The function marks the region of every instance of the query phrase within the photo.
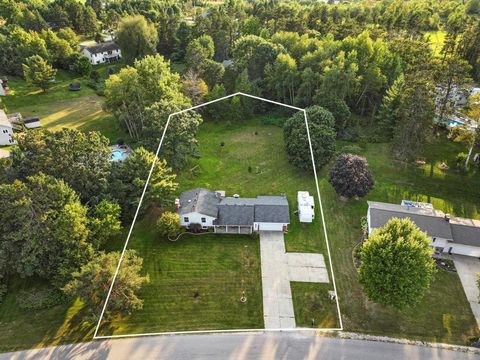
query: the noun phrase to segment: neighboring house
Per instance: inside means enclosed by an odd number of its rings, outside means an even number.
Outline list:
[[[0,146],[3,146],[16,144],[16,142],[13,138],[13,133],[14,125],[12,124],[4,111],[0,109]]]
[[[0,96],[6,96],[7,94],[7,92],[4,86],[3,82],[4,81],[0,79]]]
[[[285,196],[258,196],[255,198],[241,198],[236,195],[233,197],[225,197],[224,191],[213,191],[202,188],[197,188],[182,193],[176,201],[181,226],[191,228],[213,229],[217,233],[249,234],[260,231],[287,231],[290,222],[288,201]]]
[[[313,196],[310,196],[308,191],[298,191],[297,196],[298,211],[299,217],[299,221],[305,223],[311,223],[315,217],[314,208],[314,200]]]
[[[100,43],[95,45],[89,46],[83,46],[81,50],[82,55],[88,58],[91,64],[98,64],[109,63],[117,61],[121,58],[121,51],[119,47],[116,43],[111,41],[111,42]]]
[[[369,234],[374,230],[384,226],[391,218],[410,218],[422,231],[426,232],[431,239],[431,246],[434,247],[436,253],[458,254],[475,257],[480,257],[480,221],[471,219],[460,218],[451,216],[433,208],[431,204],[422,203],[411,201],[402,201],[401,205],[377,202],[368,202],[369,207],[367,212],[368,230]]]

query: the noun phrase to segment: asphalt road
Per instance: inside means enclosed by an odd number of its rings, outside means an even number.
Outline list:
[[[106,340],[12,353],[0,354],[0,359],[56,359],[60,360],[77,359],[113,359],[117,360],[128,359],[163,359],[187,360],[202,359],[214,360],[219,359],[306,359],[339,360],[344,359],[387,360],[394,359],[421,360],[438,359],[447,360],[480,359],[479,355],[463,352],[420,346],[361,340],[355,340],[316,336],[311,333],[287,332],[280,333],[247,333],[159,336],[128,338],[112,340]]]

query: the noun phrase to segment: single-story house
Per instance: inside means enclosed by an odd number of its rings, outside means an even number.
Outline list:
[[[117,61],[121,58],[121,51],[118,45],[115,42],[111,41],[109,42],[99,43],[95,45],[89,46],[83,46],[81,50],[81,54],[89,60],[92,65],[105,63],[109,63]]]
[[[369,234],[376,229],[384,226],[391,218],[408,218],[416,224],[422,231],[426,232],[431,239],[431,245],[438,254],[444,253],[480,257],[480,221],[472,219],[454,217],[433,208],[431,204],[409,201],[402,201],[401,205],[378,202],[368,202],[369,207],[367,212],[368,232]]]
[[[176,201],[177,211],[180,216],[180,225],[187,228],[193,228],[212,229],[217,233],[249,234],[260,231],[280,231],[287,232],[290,221],[288,201],[285,196],[258,196],[255,198],[241,198],[237,195],[230,197],[225,197],[225,191],[214,191],[202,188],[197,188],[182,193]]]
[[[16,144],[16,140],[13,139],[13,134],[14,126],[9,119],[4,111],[0,109],[0,146],[4,146]]]

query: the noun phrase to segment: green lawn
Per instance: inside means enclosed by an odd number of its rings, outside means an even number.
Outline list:
[[[165,331],[246,328],[263,328],[260,267],[260,257],[257,240],[247,236],[232,236],[204,235],[190,239],[182,238],[176,243],[157,239],[145,221],[136,225],[129,249],[136,249],[145,260],[145,272],[151,276],[151,282],[140,295],[145,301],[144,309],[125,318],[116,320],[106,332],[117,334]],[[316,195],[314,178],[312,174],[299,171],[288,163],[283,144],[283,132],[280,127],[261,124],[267,119],[260,117],[235,125],[204,123],[198,135],[200,158],[191,160],[178,177],[180,187],[179,192],[196,187],[224,190],[230,195],[237,193],[244,197],[253,197],[260,195],[287,194],[291,210],[291,224],[286,239],[287,251],[322,252],[327,260],[319,215],[312,224],[299,224],[295,211],[297,190],[307,190]],[[241,253],[248,250],[252,270],[247,297],[255,297],[245,305],[239,302],[240,285],[243,274]],[[191,295],[196,292],[204,294],[204,301],[194,302]],[[319,318],[322,323],[337,321],[333,312],[334,320]],[[299,305],[298,311],[303,314],[304,308]],[[331,312],[326,312],[326,316],[332,316]]]
[[[108,326],[101,327],[100,334],[127,334],[166,331],[251,328],[259,329],[263,328],[263,316],[259,245],[259,240],[250,236],[225,235],[221,236],[211,234],[195,236],[186,236],[174,243],[156,236],[145,223],[140,223],[129,242],[129,249],[135,249],[144,260],[144,272],[150,276],[150,283],[143,287],[139,295],[144,301],[144,308],[120,319],[115,320]],[[244,291],[247,300],[244,304],[240,300]]]
[[[291,282],[291,290],[294,307],[295,317],[297,327],[333,328],[338,328],[340,325],[338,320],[336,302],[335,300],[330,300],[328,291],[333,289],[332,284],[319,283]]]
[[[415,338],[431,341],[463,343],[469,335],[479,334],[476,324],[457,274],[439,272],[429,291],[420,304],[403,312],[377,305],[368,301],[362,292],[352,260],[352,251],[355,245],[361,239],[360,218],[366,215],[367,207],[366,200],[384,201],[398,204],[403,198],[431,202],[439,209],[457,216],[480,218],[478,200],[478,189],[480,185],[480,173],[461,174],[453,169],[454,156],[463,149],[461,145],[450,143],[443,134],[436,142],[426,147],[424,154],[428,163],[421,168],[391,160],[389,146],[385,144],[367,144],[364,154],[367,158],[376,181],[375,189],[364,199],[346,203],[340,202],[332,187],[327,182],[324,169],[320,183],[327,226],[344,325],[346,330],[401,337]],[[452,165],[451,170],[444,172],[437,170],[437,164],[443,160]]]
[[[94,90],[85,85],[89,82],[82,78],[76,77],[66,71],[59,71],[54,84],[45,93],[30,86],[21,78],[10,78],[9,85],[11,90],[9,95],[3,99],[8,112],[14,113],[19,112],[26,118],[32,116],[40,116],[42,127],[57,131],[63,127],[74,128],[85,131],[99,130],[113,142],[124,135],[111,115],[102,110],[104,99],[96,94]],[[79,82],[83,85],[81,91],[68,91],[68,85],[73,82]],[[106,68],[99,68],[100,72],[104,73]]]

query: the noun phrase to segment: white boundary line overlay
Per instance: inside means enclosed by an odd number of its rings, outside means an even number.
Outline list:
[[[224,333],[247,332],[252,332],[305,331],[319,332],[336,331],[343,331],[343,324],[334,273],[329,243],[321,198],[319,185],[311,141],[306,110],[301,108],[245,93],[241,92],[237,92],[232,94],[210,101],[173,113],[169,115],[158,146],[144,187],[130,228],[113,278],[98,321],[93,337],[94,340],[101,339],[106,339],[149,336],[164,335],[187,334]],[[325,239],[329,261],[329,264],[335,296],[339,322],[340,326],[337,328],[314,328],[262,329],[238,329],[216,330],[178,331],[172,332],[161,332],[130,334],[108,335],[98,335],[99,328],[105,312],[126,250],[144,198],[155,165],[171,119],[174,116],[220,101],[239,95],[270,103],[303,112],[304,116],[315,181]]]

